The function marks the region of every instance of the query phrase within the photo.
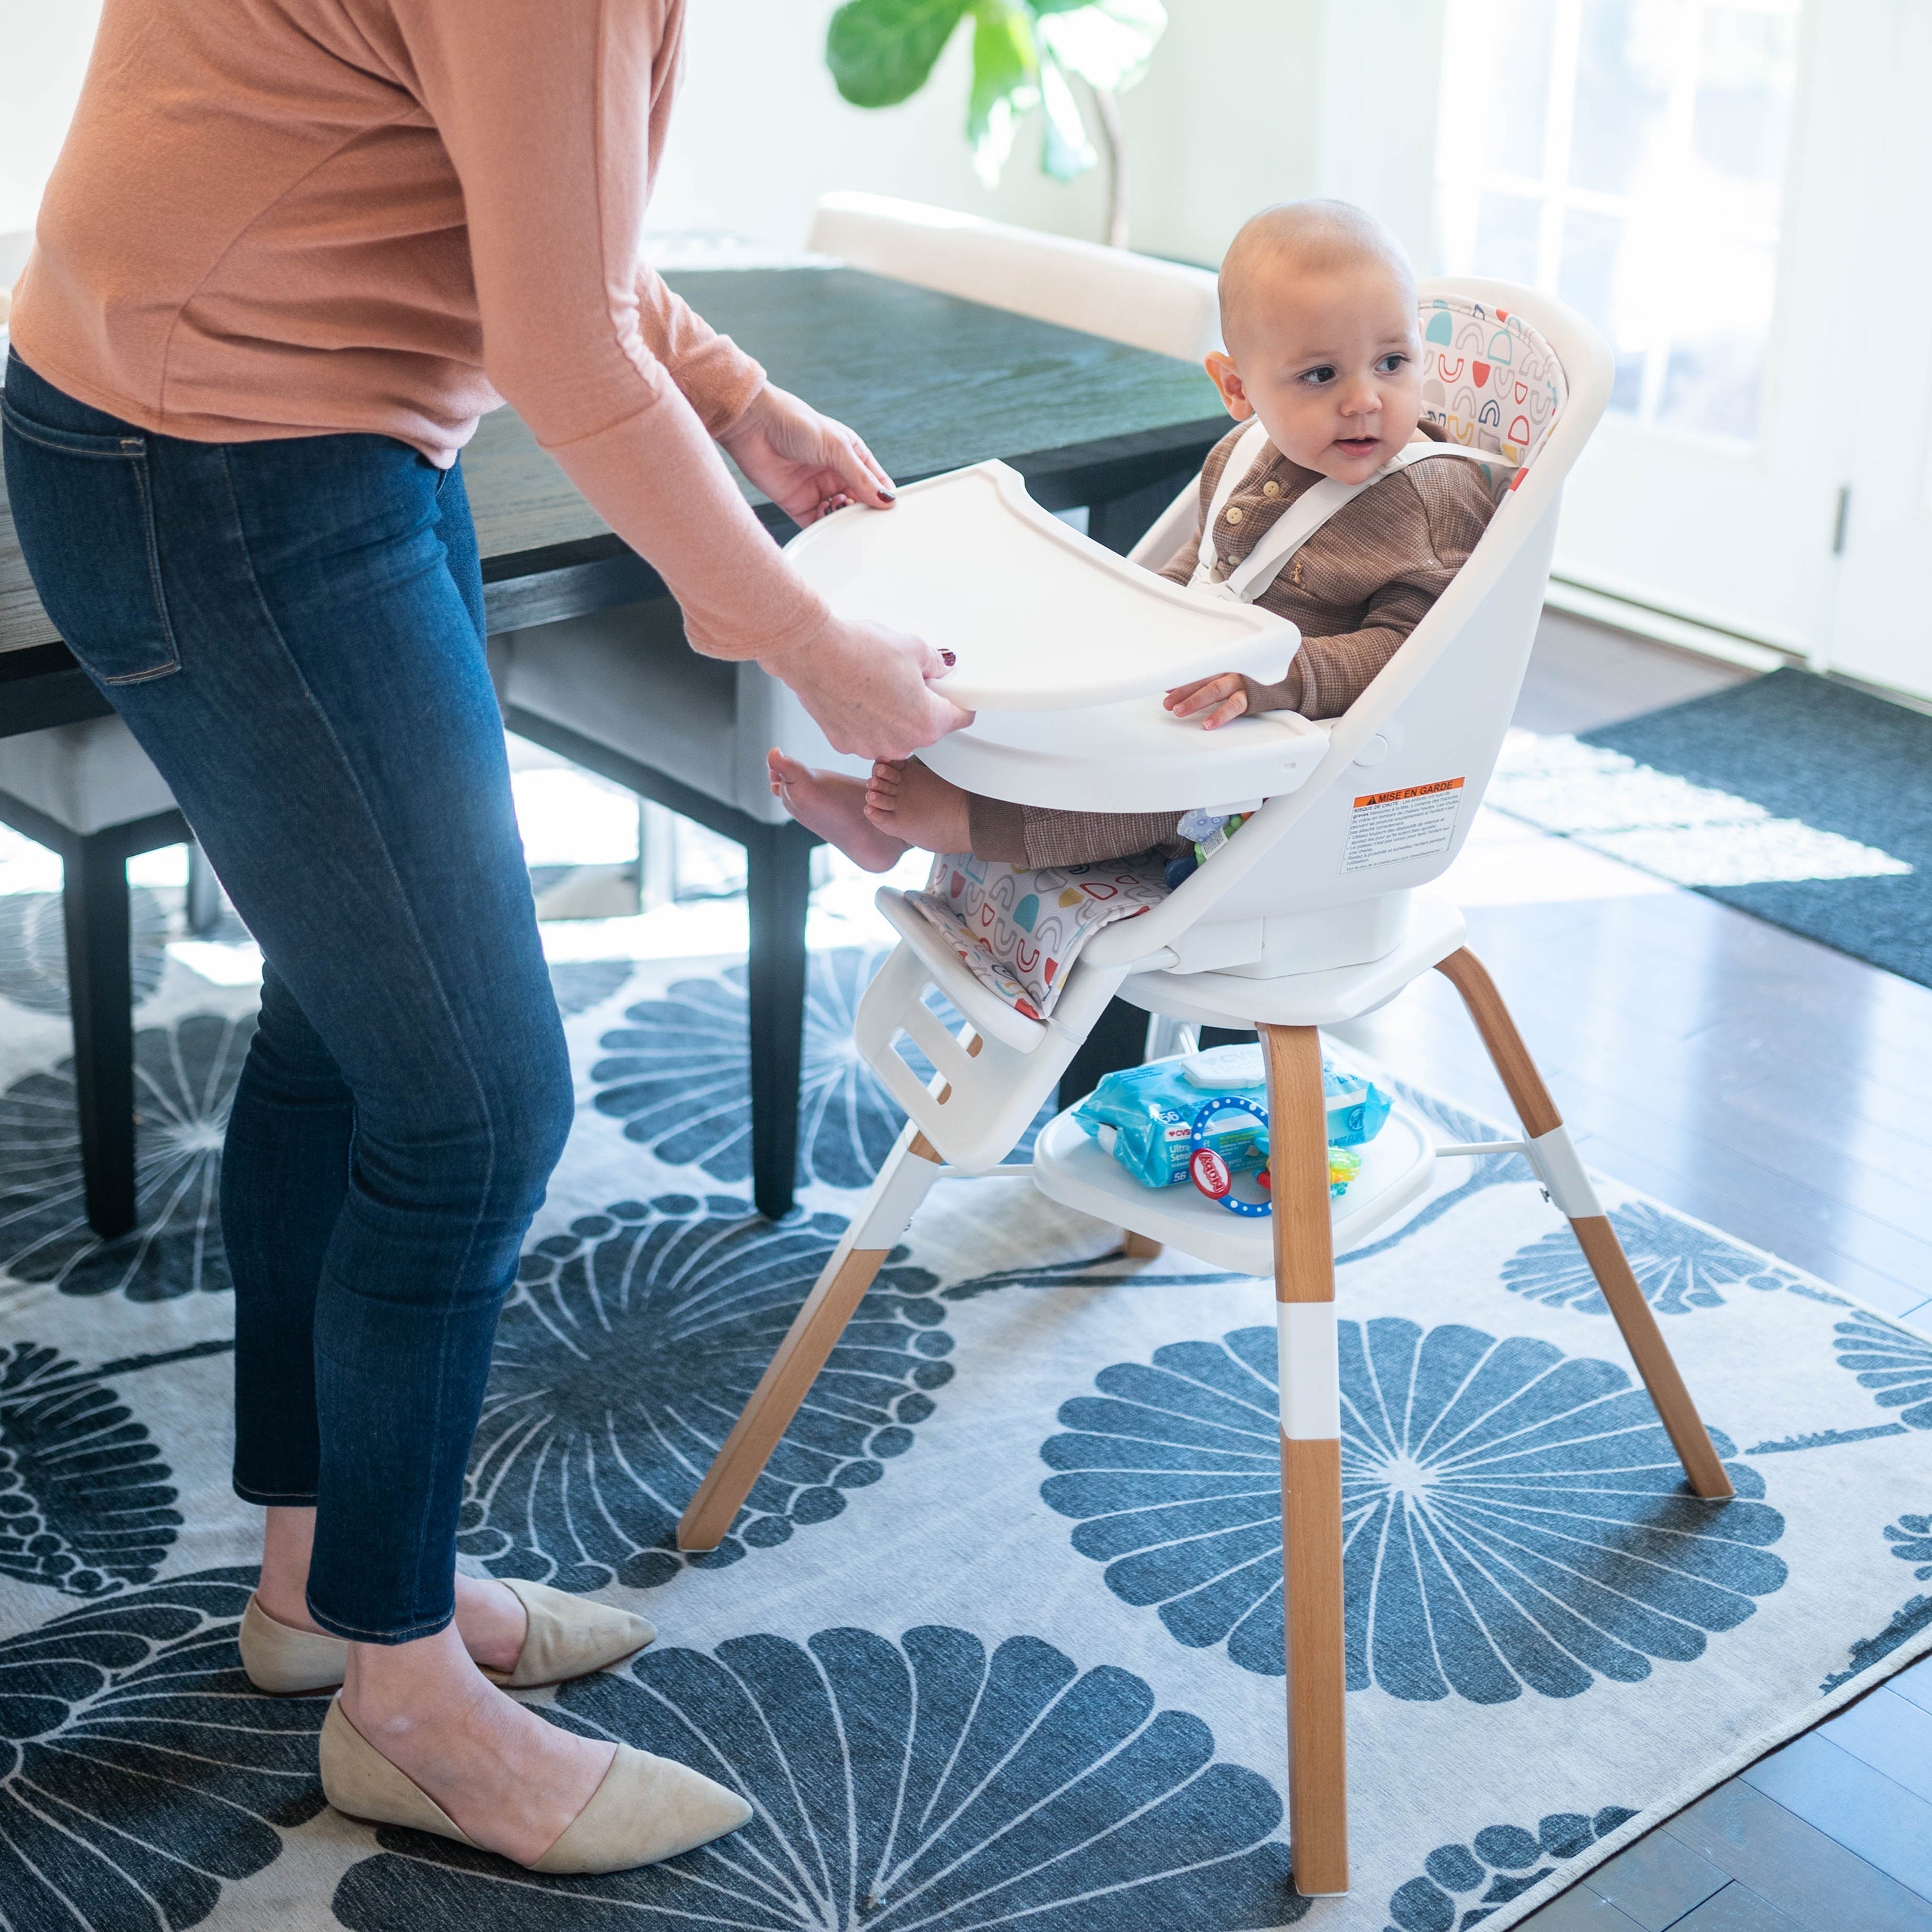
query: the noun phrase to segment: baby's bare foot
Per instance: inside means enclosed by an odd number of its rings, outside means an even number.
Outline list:
[[[889,872],[907,850],[907,842],[868,822],[866,810],[866,788],[863,782],[832,772],[811,770],[774,748],[767,755],[771,788],[791,816],[871,872]]]
[[[914,759],[900,762],[880,761],[874,765],[873,776],[866,790],[865,816],[874,827],[915,846],[939,854],[963,853],[970,849],[969,794]]]

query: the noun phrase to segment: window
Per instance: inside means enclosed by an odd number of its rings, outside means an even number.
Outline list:
[[[1610,408],[1646,424],[1748,443],[1756,440],[1772,318],[1797,50],[1799,0],[1449,0],[1438,160],[1438,228],[1447,272],[1496,274],[1556,294],[1601,328],[1615,351],[1617,376]]]

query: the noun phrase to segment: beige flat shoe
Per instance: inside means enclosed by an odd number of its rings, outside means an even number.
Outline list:
[[[502,1580],[525,1606],[529,1628],[516,1664],[508,1672],[478,1666],[491,1682],[506,1688],[532,1688],[590,1674],[623,1659],[655,1639],[655,1627],[644,1618],[520,1579]],[[244,1671],[256,1688],[273,1695],[301,1694],[340,1686],[345,1676],[348,1645],[332,1636],[298,1630],[270,1617],[252,1594],[242,1621],[238,1640]]]
[[[326,1634],[298,1630],[269,1616],[251,1594],[240,1624],[238,1641],[244,1672],[256,1689],[274,1695],[296,1695],[340,1687],[344,1679],[348,1646],[344,1641]]]
[[[739,1828],[752,1816],[752,1808],[736,1794],[686,1766],[620,1744],[604,1777],[583,1809],[542,1857],[525,1868],[547,1874],[593,1874],[627,1870],[671,1857]],[[481,1850],[422,1789],[368,1742],[342,1712],[339,1700],[332,1702],[320,1737],[322,1790],[332,1805],[348,1815],[376,1823],[405,1826]]]
[[[561,1682],[606,1668],[652,1642],[657,1632],[650,1621],[628,1612],[590,1601],[542,1584],[511,1578],[500,1580],[524,1604],[528,1619],[526,1636],[514,1666],[506,1673],[478,1666],[485,1677],[503,1688],[521,1688]]]

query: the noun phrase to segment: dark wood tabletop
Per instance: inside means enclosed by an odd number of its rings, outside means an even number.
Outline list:
[[[849,268],[802,267],[681,272],[666,278],[698,312],[759,358],[775,381],[857,430],[888,471],[903,483],[997,456],[1014,464],[1047,508],[1118,502],[1194,466],[1227,424],[1213,388],[1199,366]],[[490,629],[511,629],[666,593],[655,572],[610,532],[510,410],[485,416],[462,460],[481,548]],[[0,485],[0,736],[103,713],[106,707],[75,664],[33,594]],[[746,484],[746,494],[781,541],[792,532],[791,521]]]

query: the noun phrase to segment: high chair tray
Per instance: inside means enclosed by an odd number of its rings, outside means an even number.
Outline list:
[[[1034,1183],[1048,1198],[1164,1243],[1213,1264],[1252,1276],[1273,1275],[1272,1217],[1247,1218],[1232,1214],[1185,1182],[1161,1190],[1143,1186],[1083,1131],[1070,1109],[1058,1115],[1037,1136],[1034,1156]],[[1418,1116],[1398,1100],[1378,1135],[1361,1148],[1362,1169],[1343,1196],[1331,1203],[1334,1251],[1340,1257],[1390,1220],[1426,1191],[1433,1171],[1434,1147],[1427,1128]]]
[[[1238,718],[1210,732],[1165,711],[1158,697],[1145,695],[1082,710],[980,712],[972,724],[920,752],[920,760],[951,782],[985,796],[1054,808],[1095,812],[1176,812],[1246,805],[1296,790],[1305,782],[1329,748],[1327,728],[1288,712]]]
[[[890,512],[854,506],[806,527],[787,548],[795,567],[839,616],[884,622],[956,652],[957,668],[934,687],[965,709],[1023,712],[1084,708],[1156,692],[1191,679],[1236,670],[1270,683],[1282,679],[1300,640],[1295,626],[1256,607],[1180,589],[1092,541],[1034,503],[1016,470],[994,460],[908,487]]]

